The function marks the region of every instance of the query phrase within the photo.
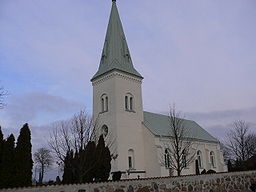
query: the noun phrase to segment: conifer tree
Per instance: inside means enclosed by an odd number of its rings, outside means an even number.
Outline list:
[[[67,184],[68,183],[79,183],[86,182],[101,181],[105,181],[108,179],[111,167],[111,157],[109,149],[105,145],[103,136],[100,136],[97,146],[96,146],[94,141],[89,141],[86,146],[73,154],[73,151],[67,152],[64,163],[63,183]]]
[[[0,176],[0,186],[1,188],[14,187],[16,182],[16,171],[14,161],[15,143],[15,139],[13,135],[14,134],[11,134],[4,143],[3,145],[1,169]]]
[[[21,187],[22,186],[30,186],[32,183],[32,170],[33,166],[32,155],[31,133],[28,124],[26,124],[28,123],[24,124],[20,131],[20,134],[17,140],[17,144],[15,153],[16,157],[16,170],[17,168],[16,182],[17,186]]]
[[[96,147],[96,145],[94,141],[89,141],[84,150],[83,157],[84,155],[84,159],[85,165],[84,163],[83,178],[83,182],[92,182],[95,176],[95,169],[96,161],[95,156],[96,158],[96,151],[95,153]]]
[[[74,169],[72,162],[73,162],[73,151],[71,150],[72,151],[68,151],[65,158],[64,163],[64,169],[63,178],[62,182],[65,184],[74,183],[73,175]]]
[[[96,153],[97,157],[96,162],[97,162],[96,166],[95,175],[95,180],[98,181],[105,181],[108,179],[111,167],[111,163],[110,165],[111,159],[110,152],[108,148],[109,147],[105,147],[105,142],[103,136],[104,135],[101,135],[98,142],[96,149]]]

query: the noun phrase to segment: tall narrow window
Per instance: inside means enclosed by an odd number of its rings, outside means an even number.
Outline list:
[[[125,96],[125,109],[128,110],[128,96]]]
[[[132,157],[130,156],[128,156],[128,159],[129,169],[133,168],[132,163]]]
[[[210,162],[212,167],[215,167],[215,159],[214,152],[212,150],[210,153]]]
[[[170,168],[170,154],[168,149],[165,149],[165,155],[164,153],[165,162],[165,166],[166,168]]]
[[[134,150],[133,149],[129,149],[128,152],[128,168],[130,169],[134,169],[135,168],[134,165]]]
[[[128,93],[125,95],[125,110],[127,111],[134,112],[134,99],[132,94]]]
[[[104,112],[104,98],[101,98],[101,111]]]
[[[105,94],[104,93],[101,97],[101,112],[105,112],[108,111],[108,96]]]
[[[108,97],[106,95],[105,100],[105,108],[107,112],[108,110]]]
[[[133,110],[133,97],[130,97],[130,110]]]
[[[200,168],[204,167],[202,165],[202,154],[200,150],[198,151],[197,152],[197,157],[199,168]]]
[[[182,155],[182,165],[183,167],[187,167],[187,155],[185,150],[183,150]]]

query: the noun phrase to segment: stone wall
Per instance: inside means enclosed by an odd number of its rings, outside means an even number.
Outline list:
[[[4,189],[0,190],[2,192],[248,192],[250,191],[249,187],[250,187],[252,181],[256,181],[256,171],[247,171],[243,172],[222,173],[203,175],[195,176],[195,175],[176,177],[153,178],[143,179],[126,180],[114,182],[94,183],[85,184],[65,185],[52,186],[38,187],[25,188],[9,189]]]

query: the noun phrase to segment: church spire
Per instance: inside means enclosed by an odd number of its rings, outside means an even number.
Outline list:
[[[118,12],[116,4],[116,0],[112,0],[112,5],[110,17],[109,21],[106,35],[103,49],[99,68],[97,72],[93,77],[91,81],[104,74],[111,71],[116,70],[124,72],[138,77],[143,78],[136,70],[133,66],[133,65],[128,47],[125,36],[120,18]]]

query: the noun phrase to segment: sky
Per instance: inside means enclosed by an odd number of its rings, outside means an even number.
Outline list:
[[[177,110],[182,112],[186,118],[194,120],[214,136],[225,141],[225,136],[235,120],[244,120],[249,123],[251,131],[256,131],[256,0],[160,0],[117,0],[117,5],[124,29],[134,66],[144,78],[142,88],[144,110],[159,113],[167,114],[170,106],[175,103]],[[0,110],[0,124],[6,137],[11,133],[17,134],[24,123],[29,123],[32,134],[33,150],[39,147],[48,147],[47,142],[51,128],[53,122],[69,118],[80,110],[85,108],[88,113],[92,114],[92,86],[90,80],[98,69],[111,7],[111,0],[36,0],[0,0],[0,86],[4,87],[8,94],[5,98],[6,107]]]

